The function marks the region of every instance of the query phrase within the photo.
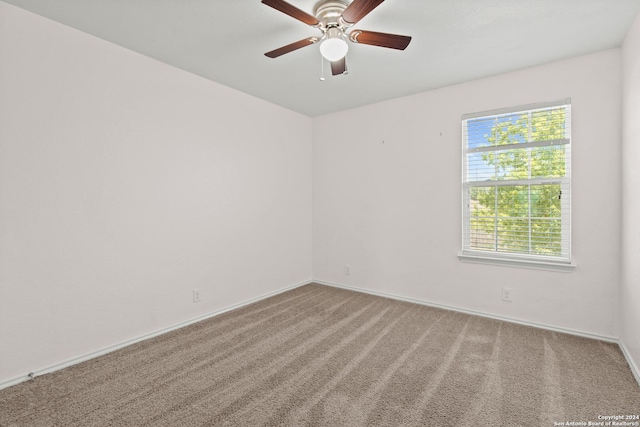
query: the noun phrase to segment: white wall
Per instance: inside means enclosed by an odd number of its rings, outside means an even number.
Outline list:
[[[313,122],[314,212],[313,277],[317,280],[379,292],[608,337],[615,336],[615,315],[620,277],[620,177],[621,51],[614,49],[428,92],[317,118]],[[572,98],[573,224],[573,257],[578,266],[573,273],[545,271],[463,263],[458,260],[461,237],[461,114],[559,99]],[[501,301],[502,286],[512,287],[513,303]],[[344,274],[344,264],[351,265],[351,275]]]
[[[311,119],[163,64],[114,45],[0,2],[0,383],[223,308],[311,278]],[[202,288],[202,303],[192,303],[192,288]]]
[[[624,81],[623,94],[623,207],[622,243],[623,247],[623,269],[620,302],[620,333],[622,341],[627,349],[628,353],[633,359],[636,366],[636,371],[640,373],[640,225],[637,221],[640,217],[640,63],[640,15],[635,22],[627,36],[623,46],[623,77]]]

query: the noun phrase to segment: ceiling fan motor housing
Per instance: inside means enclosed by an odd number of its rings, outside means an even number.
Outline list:
[[[324,34],[329,28],[337,28],[342,32],[350,26],[340,18],[345,9],[349,6],[349,2],[345,0],[324,0],[319,2],[315,5],[313,13],[316,18],[320,23],[319,27]]]

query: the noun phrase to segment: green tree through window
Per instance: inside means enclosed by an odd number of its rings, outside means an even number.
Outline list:
[[[465,124],[466,154],[465,184],[466,198],[465,208],[466,234],[465,249],[475,251],[490,251],[497,253],[559,257],[568,257],[567,230],[569,226],[568,215],[569,116],[569,106],[535,109],[506,114],[468,119]]]

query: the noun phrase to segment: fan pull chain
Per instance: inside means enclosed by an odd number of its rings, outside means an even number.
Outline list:
[[[321,60],[321,75],[319,80],[321,81],[325,81],[324,72],[324,58],[321,54],[320,56]]]

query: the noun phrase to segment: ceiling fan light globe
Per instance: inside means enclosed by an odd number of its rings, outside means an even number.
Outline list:
[[[343,58],[347,53],[348,49],[348,45],[346,41],[340,38],[330,38],[323,41],[320,45],[320,51],[323,57],[329,61],[333,62]]]

